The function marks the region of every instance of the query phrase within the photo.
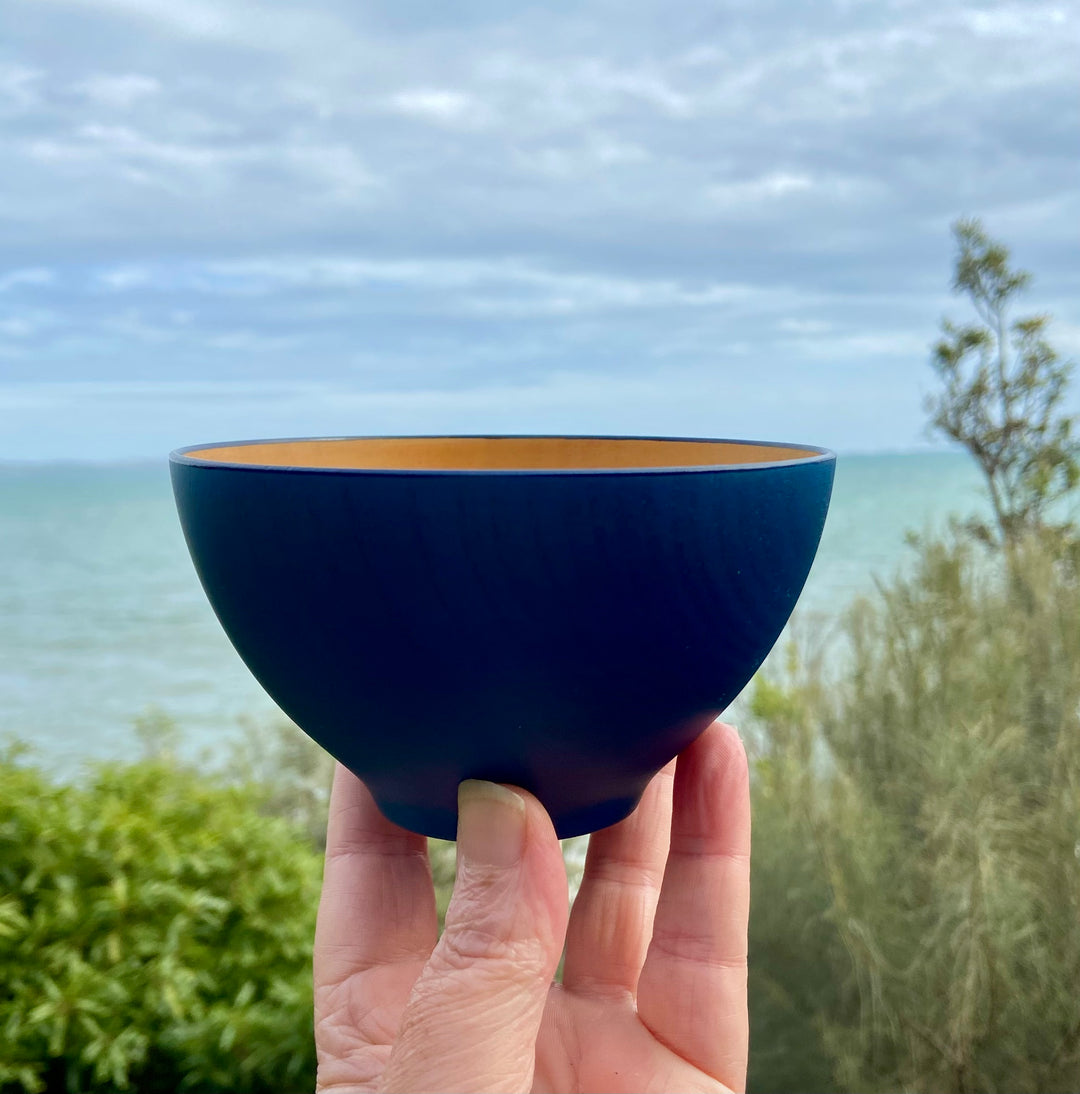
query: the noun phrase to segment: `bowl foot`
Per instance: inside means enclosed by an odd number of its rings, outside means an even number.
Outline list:
[[[589,833],[608,827],[624,819],[634,810],[640,795],[612,799],[575,810],[559,812],[552,817],[558,838],[564,839]],[[456,839],[457,811],[389,802],[376,799],[380,810],[386,818],[401,827],[426,836],[452,841]]]

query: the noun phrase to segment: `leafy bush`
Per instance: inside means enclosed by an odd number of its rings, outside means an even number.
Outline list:
[[[312,1037],[311,951],[333,760],[288,721],[246,727],[221,771],[206,756],[194,766],[178,762],[179,730],[162,712],[148,711],[135,725],[145,756],[139,763],[98,767],[78,786],[54,784],[15,748],[0,754],[0,1092],[121,1090],[278,1091],[313,1089],[315,1064]],[[455,873],[454,844],[431,840],[430,847],[440,916],[445,913]],[[572,882],[580,878],[580,840],[570,841]]]
[[[100,767],[79,787],[54,784],[10,752],[0,758],[0,1086],[5,1091],[90,1091],[135,1088],[141,1091],[277,1091],[313,1088],[311,946],[321,867],[318,853],[285,822],[263,814],[264,795],[252,787],[234,787],[164,760]]]

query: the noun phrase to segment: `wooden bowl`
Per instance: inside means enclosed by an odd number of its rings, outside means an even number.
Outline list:
[[[260,441],[193,446],[171,454],[172,480],[184,533],[207,596],[241,657],[284,712],[367,783],[386,817],[407,828],[450,840],[456,833],[456,785],[467,777],[512,783],[534,792],[546,806],[561,838],[604,827],[629,814],[653,773],[691,742],[743,688],[777,639],[799,596],[818,545],[829,502],[836,457],[822,448],[745,441],[550,436],[345,438]]]

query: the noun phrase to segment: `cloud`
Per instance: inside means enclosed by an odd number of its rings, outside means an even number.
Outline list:
[[[1067,322],[1055,321],[1050,324],[1047,332],[1048,338],[1054,346],[1064,356],[1072,359],[1075,363],[1080,356],[1080,322]]]
[[[995,8],[962,8],[958,14],[960,21],[971,29],[976,35],[997,38],[1015,39],[1019,37],[1039,38],[1058,28],[1067,30],[1071,20],[1065,8],[1058,4],[1026,3],[1024,4],[1002,4]]]
[[[46,309],[21,309],[16,313],[4,316],[0,314],[0,339],[12,339],[17,341],[30,340],[44,332],[62,326],[63,320],[55,311]]]
[[[40,84],[45,74],[42,70],[22,65],[0,63],[0,111],[18,113],[27,112],[41,103]]]
[[[115,108],[123,111],[148,98],[152,98],[160,94],[162,87],[160,81],[151,77],[134,73],[118,74],[96,74],[74,85],[74,90],[82,95],[94,105]]]
[[[126,125],[91,122],[78,127],[74,134],[66,140],[48,139],[32,141],[27,148],[30,157],[48,164],[81,163],[96,163],[104,165],[129,163],[183,170],[208,168],[251,159],[256,153],[254,149],[241,147],[216,148],[212,146],[188,145],[151,138]]]
[[[378,284],[390,284],[409,290],[490,294],[494,290],[572,299],[580,306],[711,306],[746,297],[750,291],[746,286],[718,284],[681,285],[675,282],[560,271],[520,260],[386,260],[311,256],[268,260],[219,262],[208,265],[202,274],[193,271],[194,282],[206,292],[230,289],[246,294],[277,291],[287,287],[316,287],[322,289],[359,289]]]
[[[0,274],[0,293],[5,293],[23,286],[29,286],[36,287],[52,285],[55,281],[55,272],[49,269],[40,267],[32,267],[13,270],[5,274]]]
[[[482,124],[489,119],[489,113],[485,106],[473,95],[449,89],[417,88],[393,93],[386,101],[391,112],[441,125],[458,126],[473,126]]]
[[[614,65],[604,59],[592,58],[582,63],[572,75],[568,85],[581,93],[586,100],[600,97],[640,104],[673,118],[684,118],[694,114],[694,104],[691,96],[675,87],[670,79],[650,66],[632,66]]]
[[[244,190],[260,190],[275,183],[284,172],[292,184],[339,204],[366,200],[365,192],[378,185],[378,180],[352,147],[343,143],[297,142],[222,142],[215,139],[191,140],[159,139],[128,125],[92,121],[79,126],[71,135],[30,140],[24,148],[29,159],[83,177],[117,180],[140,189],[151,187],[184,201],[232,191],[237,201]]]
[[[758,178],[745,181],[716,184],[708,187],[707,193],[710,199],[724,206],[738,206],[782,198],[786,195],[812,190],[816,184],[809,175],[781,171],[767,174]]]
[[[798,335],[818,335],[826,333],[833,329],[833,324],[828,321],[809,319],[783,318],[779,324],[779,330]]]
[[[51,0],[56,6],[91,9],[101,13],[130,17],[156,23],[174,32],[199,38],[212,38],[221,36],[230,27],[230,20],[222,7],[204,0]]]
[[[131,266],[124,266],[100,271],[95,276],[97,282],[110,291],[121,292],[135,288],[142,288],[152,282],[152,275],[149,270],[143,267]]]
[[[588,186],[589,180],[610,178],[610,172],[625,168],[635,168],[651,160],[651,153],[641,145],[603,132],[584,132],[580,138],[571,143],[516,149],[513,154],[515,164],[521,167],[527,176],[536,176],[558,182],[575,182]]]
[[[285,4],[272,4],[259,0],[48,0],[10,0],[27,10],[29,5],[59,9],[59,13],[50,13],[49,24],[80,16],[118,35],[122,43],[145,33],[174,47],[179,44],[196,48],[232,48],[245,55],[262,54],[289,59],[306,58],[324,71],[340,58],[351,55],[353,65],[364,57],[362,38],[353,32],[347,9],[341,18],[326,1],[301,7]],[[134,58],[141,51],[133,50],[129,53]]]

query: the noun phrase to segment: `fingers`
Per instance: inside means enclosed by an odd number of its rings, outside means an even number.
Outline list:
[[[567,884],[559,844],[547,814],[533,796],[491,783],[464,782],[459,793],[458,873],[444,934],[417,981],[403,1018],[399,1039],[383,1080],[382,1090],[529,1091],[533,1077],[536,1039],[549,987],[562,950],[567,918]]]
[[[437,923],[434,892],[424,839],[387,822],[362,783],[340,765],[336,769],[331,799],[323,889],[319,910],[314,951],[315,1035],[318,1058],[318,1089],[373,1089],[386,1064],[409,992],[437,939]]]
[[[426,960],[436,942],[438,927],[425,837],[405,831],[384,818],[361,781],[339,764],[336,769],[330,804],[324,879],[317,923],[314,954],[316,986],[341,983],[345,979],[378,966],[409,960]]]
[[[734,1090],[744,1089],[748,1038],[746,991],[750,837],[749,779],[745,752],[734,728],[716,723],[680,756],[676,769],[670,853],[654,924],[653,937],[638,986],[638,1015],[655,1036],[680,1056]]]
[[[670,837],[672,786],[676,766],[674,761],[652,779],[635,811],[624,821],[591,835],[583,880],[568,923],[563,985],[567,991],[598,997],[634,996],[653,929],[653,919],[662,884]]]

